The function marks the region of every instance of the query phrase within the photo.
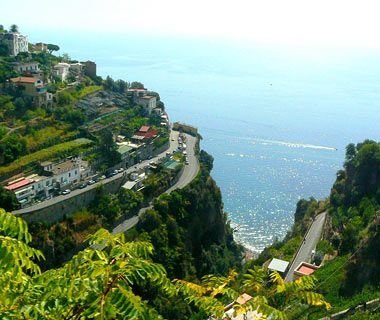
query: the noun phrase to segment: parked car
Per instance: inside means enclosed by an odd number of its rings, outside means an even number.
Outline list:
[[[88,185],[85,183],[83,183],[79,185],[79,188],[82,189],[86,187]]]
[[[66,195],[70,193],[72,191],[69,189],[65,189],[67,190],[62,191],[62,195]]]
[[[88,185],[92,185],[96,183],[94,180],[89,180],[88,183]]]
[[[103,180],[107,178],[105,177],[107,176],[103,175],[99,177],[99,180]]]

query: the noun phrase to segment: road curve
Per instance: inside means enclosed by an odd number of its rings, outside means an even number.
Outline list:
[[[285,279],[286,282],[290,282],[293,281],[293,272],[301,262],[309,262],[312,254],[312,250],[315,250],[317,244],[321,237],[322,231],[326,217],[327,212],[323,212],[316,216],[313,222],[305,236],[303,241],[300,246],[297,253],[290,266],[287,272]]]
[[[191,182],[195,178],[198,173],[200,168],[199,164],[198,159],[195,154],[195,146],[198,139],[190,135],[186,134],[187,156],[188,156],[189,164],[185,166],[183,171],[178,181],[164,193],[169,193],[174,190],[183,188]],[[152,203],[147,207],[141,208],[136,216],[134,216],[124,221],[113,229],[112,232],[114,234],[124,232],[135,226],[138,222],[142,214],[147,210],[153,208]]]
[[[152,161],[157,161],[157,160],[166,156],[166,151],[171,153],[178,148],[178,132],[171,130],[170,135],[170,145],[168,149],[149,160],[145,160],[131,167],[127,168],[124,172],[116,174],[115,176],[100,181],[83,189],[77,189],[73,190],[70,194],[66,195],[61,195],[34,205],[17,210],[11,212],[16,215],[25,214],[49,207],[55,204],[66,200],[79,194],[86,192],[91,189],[98,187],[100,184],[109,183],[115,180],[119,179],[125,175],[126,176],[133,172],[146,166]]]

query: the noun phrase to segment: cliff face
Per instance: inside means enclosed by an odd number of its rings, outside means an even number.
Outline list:
[[[223,209],[221,193],[215,182],[210,175],[213,158],[201,150],[200,158],[201,164],[201,173],[190,185],[183,189],[159,197],[154,204],[154,209],[146,212],[137,228],[140,238],[148,237],[152,242],[155,248],[155,255],[154,260],[163,264],[171,277],[184,278],[200,277],[205,274],[212,273],[226,273],[229,268],[240,265],[242,248],[234,242],[232,232]]]

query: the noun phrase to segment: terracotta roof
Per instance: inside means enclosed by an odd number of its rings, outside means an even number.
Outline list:
[[[24,179],[15,183],[4,187],[6,189],[12,191],[20,188],[30,184],[33,183],[33,180],[28,179]]]
[[[301,262],[295,270],[294,273],[304,275],[309,275],[315,272],[318,268],[318,267],[309,263],[303,262]]]
[[[248,301],[252,299],[252,296],[249,295],[245,293],[242,294],[242,295],[237,298],[236,302],[240,304],[241,305],[245,304]]]
[[[39,80],[39,79],[32,77],[18,77],[14,78],[11,78],[10,81],[14,83],[34,83]]]
[[[297,270],[297,271],[306,275],[310,275],[310,274],[314,273],[315,269],[310,268],[306,266],[300,266],[302,267]]]
[[[139,132],[148,132],[150,128],[149,126],[142,126],[139,130]]]

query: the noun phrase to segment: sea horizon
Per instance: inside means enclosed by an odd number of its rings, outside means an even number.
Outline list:
[[[276,239],[282,239],[293,224],[293,216],[298,199],[313,197],[317,199],[327,197],[334,181],[336,172],[343,166],[346,145],[352,142],[357,144],[365,139],[379,140],[380,134],[378,127],[379,118],[380,83],[377,79],[380,69],[377,49],[349,50],[345,48],[292,48],[218,41],[214,43],[196,39],[156,38],[148,36],[111,35],[106,39],[79,33],[73,38],[72,33],[51,35],[39,33],[29,35],[31,41],[47,40],[60,46],[60,54],[68,53],[72,59],[96,61],[99,75],[130,81],[141,81],[150,90],[158,92],[165,105],[171,120],[185,122],[198,127],[203,139],[200,146],[215,158],[212,175],[221,189],[225,208],[233,225],[238,230],[235,234],[236,239],[253,251],[260,251]]]

